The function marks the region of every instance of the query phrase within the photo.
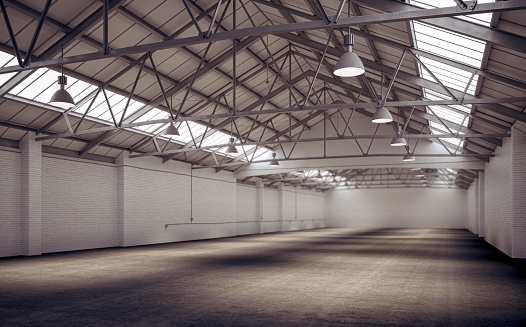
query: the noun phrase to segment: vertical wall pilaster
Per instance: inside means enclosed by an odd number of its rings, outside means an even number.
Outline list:
[[[117,172],[117,203],[116,236],[115,244],[122,247],[126,246],[125,237],[125,229],[126,205],[125,207],[126,176],[125,172],[126,168],[126,163],[129,158],[128,152],[124,151],[116,158]]]
[[[278,203],[279,209],[280,231],[284,231],[283,224],[283,220],[285,216],[284,210],[285,194],[283,183],[280,183],[278,186],[279,198],[279,205]]]
[[[526,258],[526,176],[526,125],[518,122],[516,122],[512,128],[511,132],[512,150],[512,197],[513,195],[512,204],[513,205],[512,212],[513,221],[512,238],[512,258]]]
[[[21,210],[22,226],[21,230],[22,246],[22,255],[40,255],[42,252],[42,237],[41,233],[42,203],[42,150],[41,143],[36,141],[36,134],[33,132],[28,132],[20,142],[21,156]]]
[[[264,217],[264,185],[263,181],[260,179],[256,182],[257,194],[257,209],[259,220],[259,233],[262,233],[263,230],[262,225]]]
[[[485,218],[484,201],[485,191],[484,193],[485,185],[485,177],[484,172],[479,172],[479,175],[477,187],[477,214],[478,234],[481,238],[485,236]]]
[[[482,232],[480,228],[480,218],[481,210],[484,211],[484,207],[481,207],[481,202],[480,193],[479,191],[481,186],[480,186],[483,182],[480,178],[476,178],[478,179],[475,179],[473,187],[475,188],[475,213],[473,230],[474,234],[480,236]]]

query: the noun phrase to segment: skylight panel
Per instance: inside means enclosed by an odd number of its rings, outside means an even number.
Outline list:
[[[0,67],[11,66],[16,64],[16,57],[4,52],[0,52]],[[8,73],[6,74],[0,74],[0,86],[1,86],[5,83],[12,77],[17,73]]]
[[[33,86],[33,88],[37,88],[39,84],[35,84],[34,82],[47,72],[50,70],[48,69],[37,69],[36,71],[12,89],[9,93],[16,95],[23,96],[21,93],[25,91],[28,87]],[[28,98],[32,100],[32,97]],[[26,93],[31,94],[31,93],[26,92]]]
[[[452,0],[445,1],[429,0],[412,0],[410,3],[419,7],[429,9],[441,7],[447,7],[456,6],[456,3]],[[485,13],[481,14],[475,14],[462,16],[458,16],[458,18],[472,22],[482,25],[489,26],[492,18],[492,13]],[[478,3],[490,3],[496,0],[478,0]]]
[[[432,134],[450,134],[450,133],[446,127],[441,124],[433,122],[430,122],[430,127]],[[464,141],[462,139],[454,138],[442,137],[444,138],[440,138],[440,140],[450,143],[456,146],[462,147],[464,145]],[[454,133],[458,133],[458,131],[451,129]],[[464,133],[459,133],[460,136]]]
[[[420,49],[475,67],[480,68],[485,46],[484,42],[453,32],[420,22],[414,22],[416,46]],[[431,59],[421,56],[420,59],[423,64],[445,87],[471,95],[475,94],[478,75],[472,76],[471,72]],[[469,113],[472,106],[454,105],[443,105],[441,106],[428,106],[427,110],[441,119],[449,121],[465,127],[467,126],[468,120],[464,113]],[[456,134],[460,132],[452,128],[446,128],[443,124],[430,121],[429,126],[433,134],[454,133]],[[445,90],[438,92],[424,88],[424,96],[431,100],[451,99]],[[453,138],[439,138],[455,146],[464,146],[464,140]],[[432,75],[422,66],[422,77],[431,81],[436,82]]]
[[[230,137],[231,136],[227,134],[220,131],[218,131],[204,139],[203,144],[203,146],[209,146],[221,144],[227,144],[229,141]],[[240,149],[241,150],[239,146],[235,146],[239,153]],[[223,153],[222,151],[218,151],[218,152]]]
[[[77,103],[84,98],[97,89],[97,87],[88,83],[85,82],[77,79],[71,82],[68,78],[68,84],[70,85],[66,87],[66,89],[74,99],[75,103]]]

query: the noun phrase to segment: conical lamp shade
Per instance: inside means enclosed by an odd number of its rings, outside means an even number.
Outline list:
[[[343,54],[340,58],[335,66],[334,71],[334,75],[342,77],[351,77],[360,75],[365,72],[364,66],[359,56],[352,52],[353,51],[348,51]]]
[[[228,145],[226,151],[224,152],[228,153],[232,153],[237,154],[238,152],[236,148],[233,144],[234,144],[234,138],[230,138],[230,145]]]
[[[61,88],[54,93],[49,103],[51,105],[66,109],[73,107],[75,104],[73,99],[71,95],[61,86]]]
[[[395,138],[393,138],[391,142],[391,146],[403,146],[407,145],[405,138],[397,137]]]
[[[59,75],[58,78],[58,84],[60,85],[60,89],[54,93],[50,101],[49,102],[51,105],[66,109],[73,107],[75,104],[73,99],[70,94],[66,91],[64,87],[67,83],[67,77],[63,75]]]
[[[406,155],[403,157],[403,161],[406,162],[415,161],[415,157],[411,155]]]
[[[372,122],[375,123],[388,123],[393,121],[393,118],[389,110],[384,107],[379,107],[373,116]]]
[[[164,132],[163,136],[179,136],[180,134],[178,130],[174,125],[173,123],[170,123]]]
[[[279,166],[279,162],[275,159],[276,155],[276,153],[272,153],[272,155],[273,159],[270,161],[269,165],[274,166]]]

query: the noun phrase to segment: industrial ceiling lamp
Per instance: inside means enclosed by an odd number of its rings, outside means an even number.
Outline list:
[[[408,155],[410,154],[404,156],[402,161],[406,162],[410,162],[415,161],[415,157],[412,155]]]
[[[227,146],[226,153],[230,153],[237,154],[238,152],[234,144],[235,139],[232,136],[230,139],[229,145]]]
[[[342,77],[352,77],[364,74],[365,70],[362,62],[358,55],[351,51],[354,44],[354,35],[349,33],[344,36],[344,44],[347,50],[342,55],[335,66],[334,71],[334,75]]]
[[[391,146],[406,146],[407,144],[405,138],[401,137],[402,135],[402,129],[399,125],[398,128],[398,130],[397,137],[393,138],[391,142]]]
[[[234,147],[234,143],[235,139],[232,137],[233,129],[233,117],[231,120],[231,135],[229,145],[227,146],[226,153],[230,153],[237,154],[238,152],[235,146]]]
[[[171,122],[166,129],[162,135],[170,137],[179,136],[180,134],[177,128],[175,127],[174,122]],[[173,108],[173,94],[172,97],[170,99],[170,107]],[[174,118],[172,115],[172,119]]]
[[[163,134],[165,136],[169,136],[171,137],[175,136],[179,136],[180,134],[178,130],[175,126],[173,122],[171,123],[170,123],[166,129]]]
[[[269,165],[274,166],[279,166],[279,162],[275,159],[276,157],[276,153],[274,152],[273,151],[272,156],[273,159],[271,160]]]
[[[61,75],[58,76],[58,84],[60,85],[60,89],[55,92],[51,98],[49,104],[65,109],[69,109],[75,105],[74,101],[71,95],[65,90],[64,86],[67,85],[67,77],[63,73],[63,66],[61,66]],[[62,52],[61,58],[63,58],[63,47]]]
[[[342,77],[351,77],[360,75],[365,73],[364,66],[359,56],[352,52],[352,48],[354,44],[354,36],[351,32],[350,27],[348,27],[348,33],[344,37],[344,41],[345,51],[340,58],[334,68],[334,75]],[[350,16],[350,2],[349,0],[348,12],[348,16]]]
[[[373,116],[372,121],[374,123],[389,123],[393,121],[393,118],[389,110],[384,107],[379,107]]]

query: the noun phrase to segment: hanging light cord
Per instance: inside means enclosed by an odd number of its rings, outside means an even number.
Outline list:
[[[61,46],[61,58],[65,57],[64,56],[63,43]],[[62,77],[64,75],[63,70],[63,65],[61,65],[61,73]]]

